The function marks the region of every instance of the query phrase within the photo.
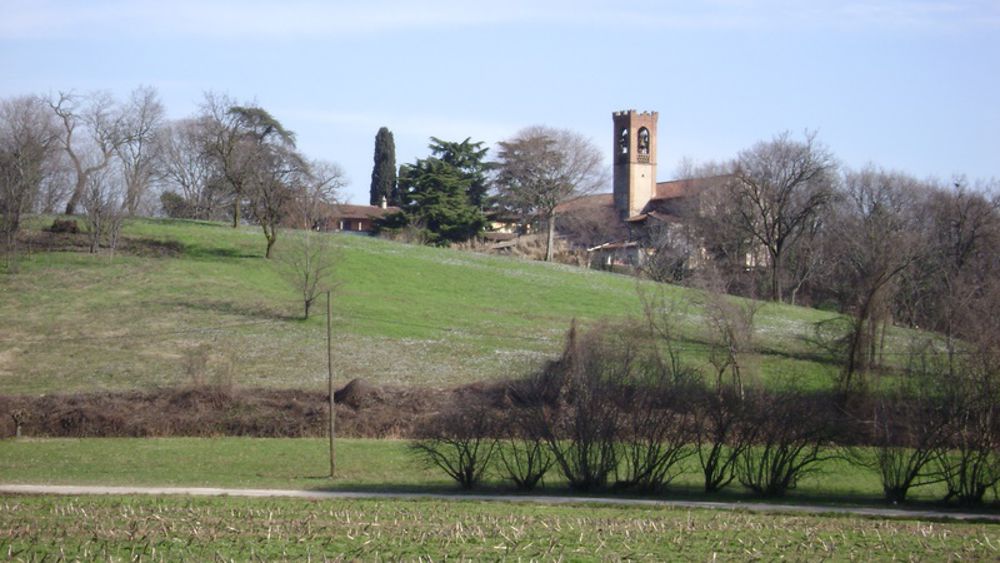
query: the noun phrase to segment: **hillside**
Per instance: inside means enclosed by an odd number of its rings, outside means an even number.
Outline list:
[[[190,221],[137,220],[126,225],[124,250],[113,258],[64,249],[75,242],[40,232],[52,219],[35,218],[26,234],[31,251],[22,261],[18,273],[0,276],[0,387],[3,393],[30,393],[171,386],[197,379],[276,388],[321,388],[326,377],[323,305],[309,321],[300,321],[301,305],[272,262],[262,258],[263,237],[256,228]],[[438,386],[519,375],[559,353],[565,331],[574,317],[584,324],[641,315],[637,286],[686,304],[682,329],[685,358],[694,363],[706,362],[697,291],[641,282],[629,277],[557,265],[404,244],[343,234],[330,234],[337,249],[340,286],[334,301],[334,357],[338,381],[362,377],[373,382]],[[758,313],[756,370],[764,378],[794,378],[820,387],[827,384],[837,369],[809,344],[816,323],[833,317],[829,313],[782,305],[767,305]]]

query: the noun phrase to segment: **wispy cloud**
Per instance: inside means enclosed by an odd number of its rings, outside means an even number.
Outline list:
[[[627,4],[608,0],[505,0],[483,1],[461,0],[373,0],[352,2],[235,0],[132,0],[103,0],[83,2],[68,0],[0,0],[0,38],[98,37],[105,35],[274,39],[316,36],[352,36],[415,29],[431,29],[525,23],[556,25],[620,26],[627,25],[667,29],[746,29],[879,26],[933,28],[997,27],[1000,23],[1000,4],[994,0],[882,0],[860,1],[814,0],[807,2],[788,0],[709,0],[701,2],[674,0],[635,0]]]
[[[933,30],[983,27],[1000,28],[1000,3],[993,0],[812,0],[805,2],[794,0],[714,0],[686,3],[670,3],[669,8],[653,0],[642,3],[631,3],[617,13],[605,14],[606,21],[622,21],[625,17],[635,25],[677,29],[720,29],[743,30],[815,29],[830,28],[846,29],[879,28],[903,28]]]
[[[492,143],[508,137],[515,133],[524,124],[519,124],[447,115],[391,113],[366,113],[326,110],[283,109],[277,112],[290,121],[302,123],[318,123],[343,128],[368,132],[374,131],[383,126],[388,126],[398,136],[406,136],[423,140],[427,139],[431,136],[452,140],[459,140],[471,135],[474,139]]]
[[[4,2],[4,17],[0,23],[0,37],[27,37],[94,36],[109,32],[143,36],[156,35],[234,38],[253,38],[300,37],[312,35],[356,35],[408,29],[456,27],[503,23],[530,19],[547,11],[532,8],[530,3],[515,0],[510,5],[446,0],[415,2],[396,0],[373,0],[365,2],[323,2],[312,0],[292,0],[285,2],[270,2],[259,0],[219,0],[213,1],[177,0],[168,2],[145,0],[130,1],[112,0],[81,2],[62,0],[14,0]]]

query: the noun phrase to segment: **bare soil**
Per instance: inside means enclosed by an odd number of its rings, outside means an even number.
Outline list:
[[[84,232],[52,232],[47,230],[33,231],[24,230],[18,237],[18,244],[22,252],[79,252],[86,253],[90,251],[90,239],[88,234]],[[181,255],[184,251],[184,245],[175,241],[166,241],[148,238],[121,237],[115,250],[117,253],[131,255],[147,257],[175,257]]]
[[[144,391],[102,392],[40,396],[0,395],[0,438],[15,435],[14,413],[24,413],[22,435],[40,437],[152,437],[185,436],[321,437],[326,434],[328,393],[318,391],[230,388],[205,385]],[[475,384],[445,389],[386,386],[376,386],[363,380],[353,380],[336,392],[338,434],[345,437],[384,438],[411,438],[419,424],[455,402],[501,406],[507,383]]]

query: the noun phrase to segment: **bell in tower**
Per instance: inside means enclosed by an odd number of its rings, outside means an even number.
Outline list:
[[[624,220],[640,213],[655,193],[656,177],[656,135],[658,112],[638,112],[634,110],[613,112],[614,140],[613,177],[613,191],[615,207]]]

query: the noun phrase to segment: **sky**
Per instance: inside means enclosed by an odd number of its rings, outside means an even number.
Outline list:
[[[338,163],[349,177],[344,199],[367,204],[375,135],[381,125],[394,132],[398,165],[427,156],[429,138],[482,141],[490,147],[530,125],[543,125],[579,131],[607,153],[608,167],[613,143],[611,113],[624,108],[659,112],[658,180],[671,179],[684,161],[702,162],[732,158],[740,151],[787,130],[798,136],[810,130],[849,168],[873,164],[943,181],[961,173],[972,180],[1000,178],[1000,0],[716,0],[712,1],[634,0],[628,3],[599,0],[367,0],[351,2],[232,0],[0,0],[0,97],[106,90],[121,98],[140,85],[156,88],[171,119],[194,115],[208,90],[262,106],[297,134],[299,148],[309,157]]]

